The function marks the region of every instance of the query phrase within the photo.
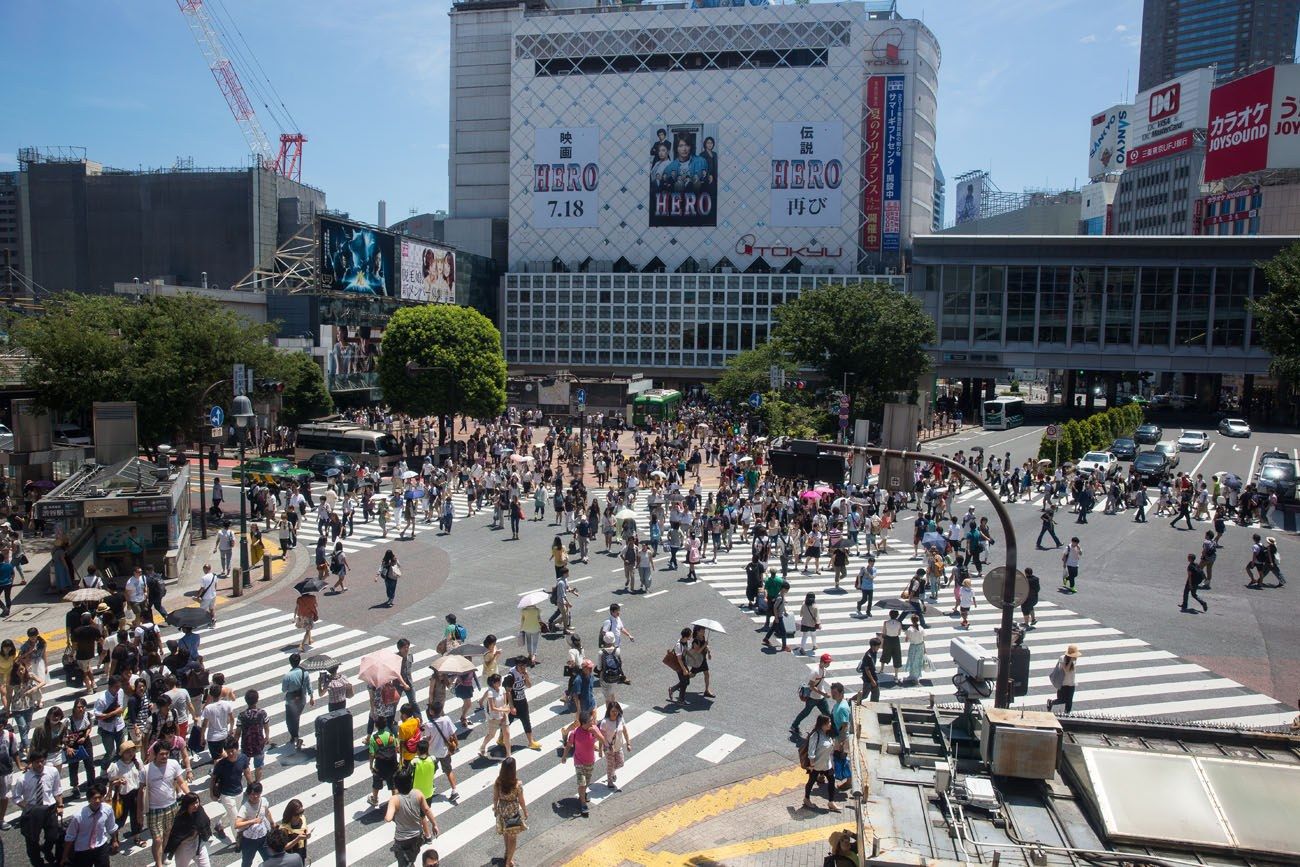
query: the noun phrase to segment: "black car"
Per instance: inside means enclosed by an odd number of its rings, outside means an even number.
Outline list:
[[[1133,439],[1127,438],[1119,438],[1114,441],[1108,450],[1112,454],[1118,459],[1122,461],[1131,461],[1135,459],[1137,454],[1137,445]]]
[[[1133,439],[1136,443],[1149,445],[1157,443],[1162,438],[1163,432],[1162,428],[1158,425],[1150,423],[1145,423],[1137,428],[1134,434]]]
[[[327,478],[326,472],[331,469],[337,469],[341,475],[352,472],[354,468],[354,461],[350,456],[336,452],[318,452],[307,459],[299,462],[298,467],[311,471],[317,480],[323,480]]]
[[[1152,450],[1139,453],[1134,460],[1131,469],[1132,474],[1140,481],[1146,483],[1155,483],[1160,481],[1168,475],[1169,463],[1167,456],[1160,452]]]
[[[1297,488],[1297,475],[1294,463],[1289,461],[1272,460],[1262,464],[1257,480],[1257,487],[1260,491],[1269,492],[1276,492],[1279,500],[1295,500]]]

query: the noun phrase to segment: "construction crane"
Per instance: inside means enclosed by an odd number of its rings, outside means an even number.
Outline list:
[[[202,0],[176,0],[178,7],[185,17],[217,84],[245,138],[252,153],[256,154],[262,166],[294,181],[300,181],[303,145],[308,139],[300,131],[282,132],[279,137],[279,153],[273,152],[270,141],[243,86],[237,69],[223,46],[221,32]],[[264,93],[263,104],[274,112],[268,99],[278,99],[278,95],[268,96]],[[280,101],[280,106],[292,123],[292,117]]]

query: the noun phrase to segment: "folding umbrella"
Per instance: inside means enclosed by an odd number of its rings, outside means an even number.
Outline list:
[[[360,658],[359,675],[362,680],[374,687],[379,687],[399,677],[401,672],[402,662],[402,657],[393,650],[383,649],[371,653]]]
[[[311,576],[293,585],[294,589],[300,594],[308,594],[317,593],[324,589],[326,583],[317,577]]]
[[[167,623],[178,628],[184,627],[197,628],[211,625],[213,619],[211,614],[205,609],[195,606],[171,610],[165,618]]]
[[[726,630],[718,621],[704,618],[693,621],[692,625],[702,627],[710,631],[726,634]]]
[[[302,660],[300,665],[303,670],[311,672],[325,671],[334,666],[340,664],[339,661],[325,654],[316,654]]]
[[[481,644],[461,644],[447,653],[467,657],[471,657],[486,654],[487,648]]]
[[[430,668],[443,674],[463,674],[474,670],[478,667],[471,660],[464,656],[458,655],[454,654],[446,654],[435,657],[431,664]]]
[[[519,600],[516,608],[521,609],[539,606],[549,601],[549,593],[544,590],[535,590],[524,594]]]
[[[408,469],[402,473],[400,478],[403,480],[409,480],[415,478],[419,475],[417,472]]]
[[[637,516],[635,512],[630,509],[625,507],[617,512],[614,517],[617,521],[635,520]]]
[[[88,588],[79,588],[70,592],[63,597],[63,601],[72,603],[99,602],[106,598],[110,595],[109,591],[103,588],[95,587]]]

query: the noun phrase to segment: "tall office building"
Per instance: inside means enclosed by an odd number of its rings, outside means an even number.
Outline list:
[[[1300,0],[1144,0],[1138,90],[1147,90],[1199,67],[1215,65],[1217,82],[1222,82],[1271,65],[1294,62],[1300,6]]]

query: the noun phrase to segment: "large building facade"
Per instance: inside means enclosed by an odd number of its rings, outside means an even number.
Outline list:
[[[1138,90],[1146,90],[1200,67],[1216,66],[1216,80],[1222,82],[1273,64],[1294,62],[1298,22],[1300,18],[1300,0],[1144,0]]]
[[[502,322],[508,361],[514,366],[589,365],[605,369],[667,367],[686,377],[715,376],[725,358],[766,338],[774,305],[822,282],[881,275],[901,284],[914,237],[931,232],[937,203],[935,145],[939,46],[926,26],[859,3],[701,8],[677,4],[607,6],[579,9],[464,2],[453,8],[451,216],[499,217],[502,190],[508,195],[509,271],[503,285]],[[510,94],[503,101],[496,62],[510,62]],[[504,110],[509,118],[508,161],[500,158],[500,121]]]

